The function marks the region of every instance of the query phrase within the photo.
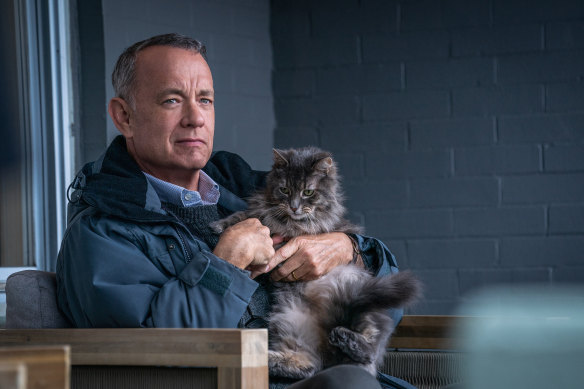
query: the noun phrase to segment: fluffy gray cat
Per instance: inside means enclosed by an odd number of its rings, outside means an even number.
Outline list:
[[[359,364],[375,376],[378,365],[383,361],[385,347],[393,329],[393,324],[386,309],[402,307],[418,298],[421,288],[416,278],[408,271],[382,277],[375,277],[360,266],[351,264],[337,267],[319,279],[313,281],[289,283],[278,283],[269,320],[269,375],[299,379],[308,377],[325,368],[339,364]],[[267,177],[266,189],[248,199],[249,208],[211,225],[219,233],[231,225],[248,218],[257,218],[274,233],[289,239],[301,235],[331,232],[359,233],[361,229],[344,219],[345,210],[335,163],[330,153],[312,147],[298,149],[274,150],[274,164]]]

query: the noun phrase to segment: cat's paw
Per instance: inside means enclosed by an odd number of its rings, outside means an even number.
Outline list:
[[[373,361],[374,355],[374,351],[371,344],[368,342],[362,334],[353,331],[345,327],[335,327],[329,335],[329,343],[338,348],[352,360],[358,363],[365,364],[369,364]]]
[[[226,228],[227,227],[225,223],[220,220],[219,221],[215,221],[209,224],[209,226],[215,233],[219,234],[223,233]]]
[[[287,350],[283,351],[268,350],[268,358],[269,374],[272,376],[285,377],[295,379],[301,379],[310,377],[320,370],[313,358],[309,355],[303,352]]]

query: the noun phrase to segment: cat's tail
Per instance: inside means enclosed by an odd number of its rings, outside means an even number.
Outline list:
[[[351,302],[352,308],[357,311],[368,311],[378,309],[400,308],[411,304],[421,298],[422,292],[422,285],[418,278],[410,271],[403,271],[398,273],[382,277],[373,277],[367,280],[363,285],[359,293],[355,294]]]

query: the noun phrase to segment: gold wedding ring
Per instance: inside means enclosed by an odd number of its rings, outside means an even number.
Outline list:
[[[298,281],[297,275],[296,277],[294,270],[291,274],[295,281]]]

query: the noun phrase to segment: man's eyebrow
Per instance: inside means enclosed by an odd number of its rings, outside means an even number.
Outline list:
[[[184,96],[184,92],[181,89],[177,88],[169,88],[161,91],[157,95],[158,98],[162,98],[169,95],[173,95]],[[212,89],[201,89],[198,93],[199,96],[210,97],[214,97],[214,90]]]
[[[177,95],[181,96],[184,94],[183,93],[180,89],[176,88],[169,88],[161,91],[157,94],[157,97],[160,98],[170,95]]]
[[[202,96],[214,96],[214,91],[211,89],[201,89],[198,94]]]

